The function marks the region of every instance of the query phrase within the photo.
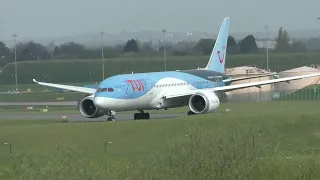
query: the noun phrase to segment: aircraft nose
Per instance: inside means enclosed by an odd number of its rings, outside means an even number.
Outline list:
[[[99,108],[103,109],[105,105],[105,98],[103,97],[95,97],[93,101],[95,106]]]

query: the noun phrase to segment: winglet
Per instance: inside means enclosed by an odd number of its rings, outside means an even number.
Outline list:
[[[34,79],[33,78],[33,82],[38,83],[40,83]]]

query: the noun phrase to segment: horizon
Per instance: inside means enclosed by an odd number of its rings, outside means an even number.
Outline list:
[[[21,40],[40,40],[47,39],[66,38],[82,36],[89,36],[96,35],[101,36],[100,31],[96,32],[80,32],[76,34],[69,34],[52,36],[38,37],[31,37],[33,36],[26,37],[22,37]],[[306,31],[314,31],[320,34],[320,30],[316,28],[312,29],[288,29],[282,26],[280,26],[275,29],[270,30],[270,28],[268,28],[268,34],[277,34],[280,27],[282,27],[286,30],[287,30],[290,36],[293,33],[302,33]],[[105,36],[106,35],[119,35],[125,33],[142,33],[149,32],[154,33],[158,32],[159,34],[163,34],[162,30],[157,31],[153,30],[143,30],[137,31],[121,30],[123,31],[115,32],[109,32],[103,31]],[[217,35],[219,29],[218,29],[214,31],[167,31],[167,33],[201,33],[212,34]],[[249,32],[239,31],[229,32],[230,35],[234,34],[238,35],[239,34],[243,35],[244,34],[248,34],[246,35],[253,34],[266,34],[266,30],[262,31],[264,30],[260,31],[256,31],[254,32],[248,31]],[[0,37],[0,40],[7,41],[11,41],[13,33],[12,35],[6,38],[4,38]],[[20,37],[18,33],[17,39]],[[313,37],[312,35],[308,37]]]
[[[237,33],[242,33],[265,32],[264,26],[268,25],[270,33],[276,31],[282,26],[289,31],[301,31],[312,29],[319,29],[320,25],[317,19],[320,15],[317,8],[320,4],[320,2],[315,0],[311,0],[307,3],[301,2],[294,2],[287,0],[280,1],[270,0],[267,2],[259,2],[252,0],[238,1],[232,0],[215,2],[206,0],[193,1],[189,0],[177,0],[173,2],[168,0],[157,1],[143,0],[120,1],[118,0],[104,0],[82,1],[70,0],[66,1],[58,0],[54,1],[30,0],[28,2],[21,0],[0,0],[5,6],[0,7],[0,39],[11,40],[12,34],[18,34],[18,39],[32,39],[55,38],[74,36],[79,36],[87,34],[99,33],[101,30],[109,34],[118,34],[123,31],[130,32],[153,31],[160,31],[165,28],[168,32],[196,32],[217,33],[222,21],[226,17],[231,17],[230,34]]]

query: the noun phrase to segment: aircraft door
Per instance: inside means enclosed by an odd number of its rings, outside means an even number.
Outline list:
[[[195,82],[191,77],[190,80],[190,85],[195,87]]]
[[[149,79],[147,79],[146,82],[146,89],[145,89],[147,92],[145,97],[145,101],[148,103],[150,103],[152,101],[153,93],[152,87],[151,83]]]

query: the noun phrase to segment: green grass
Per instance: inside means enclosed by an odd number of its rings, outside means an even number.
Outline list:
[[[31,84],[33,78],[39,80],[57,83],[74,82],[97,82],[101,81],[102,72],[101,67],[101,59],[96,59],[92,60],[61,60],[39,61],[33,61],[19,62],[17,66],[18,72],[18,84]],[[145,72],[164,71],[163,57],[129,57],[127,58],[105,58],[105,76],[107,77],[118,74],[136,72]],[[320,56],[320,53],[301,53],[279,54],[269,53],[269,64],[272,71],[281,71],[294,68],[305,65],[318,64]],[[167,56],[167,70],[188,69],[194,69],[200,67],[205,67],[210,56],[185,56],[181,57],[173,56]],[[265,54],[244,54],[240,55],[227,55],[226,67],[234,67],[246,65],[251,65],[266,68],[266,58]],[[0,76],[0,84],[12,85],[15,83],[14,74],[14,64],[9,64],[3,68],[3,71]]]
[[[47,114],[65,113],[70,114],[76,114],[80,113],[79,109],[75,106],[45,106],[39,105],[33,106],[32,105],[33,109],[26,110],[25,111],[24,106],[14,105],[7,105],[5,106],[0,106],[0,115],[11,114],[39,114],[43,115],[44,113]],[[40,111],[44,109],[48,109],[47,110],[46,112]]]
[[[2,102],[50,102],[69,101],[78,101],[84,98],[84,94],[83,93],[71,92],[32,92],[33,93],[29,93],[9,94],[0,94],[1,103]],[[59,99],[59,98],[63,98],[64,99]]]
[[[320,163],[319,159],[320,147],[320,113],[319,108],[320,102],[308,102],[302,101],[298,102],[239,103],[232,103],[222,104],[218,113],[150,121],[122,121],[106,123],[63,123],[59,120],[43,121],[30,121],[4,120],[0,121],[0,142],[8,142],[12,144],[12,156],[8,155],[9,147],[5,145],[0,145],[0,179],[135,179],[237,179],[320,179]],[[108,142],[104,153],[104,142]],[[225,108],[230,108],[230,112],[226,113]]]
[[[18,88],[20,91],[24,91],[27,92],[29,88],[32,92],[36,93],[43,92],[46,90],[50,91],[48,92],[53,92],[57,91],[57,88],[48,87],[36,84],[32,82],[27,83],[29,84],[18,84]],[[12,92],[14,89],[15,84],[12,84],[8,85],[0,85],[0,92]],[[66,83],[64,84],[70,85],[81,86],[91,84],[95,84],[98,82],[83,82],[79,83]]]

